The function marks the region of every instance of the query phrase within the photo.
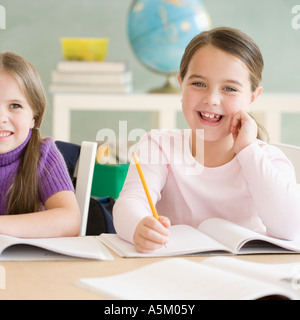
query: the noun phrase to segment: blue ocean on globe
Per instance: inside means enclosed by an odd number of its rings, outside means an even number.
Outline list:
[[[137,57],[142,63],[153,71],[167,75],[171,75],[178,72],[181,59],[188,43],[198,34],[210,28],[210,18],[202,1],[198,0],[134,0],[130,9],[128,21],[128,34],[131,45]]]

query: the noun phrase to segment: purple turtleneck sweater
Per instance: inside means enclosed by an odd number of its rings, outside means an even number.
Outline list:
[[[74,189],[67,170],[66,165],[62,156],[56,147],[54,142],[51,138],[47,138],[42,142],[40,153],[40,158],[38,170],[39,188],[39,193],[42,204],[44,205],[47,199],[58,192],[66,190],[74,191]],[[22,154],[31,136],[31,130],[28,136],[24,143],[14,150],[5,154],[0,154],[0,215],[6,215],[6,210],[8,198],[6,194],[16,175],[20,164]]]

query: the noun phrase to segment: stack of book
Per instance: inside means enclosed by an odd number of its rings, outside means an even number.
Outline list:
[[[98,62],[94,61],[60,61],[57,65],[57,69],[52,72],[51,79],[52,81],[49,90],[52,92],[63,92],[86,93],[132,93],[132,72],[128,69],[128,65],[124,62],[118,61],[115,62],[105,61]]]

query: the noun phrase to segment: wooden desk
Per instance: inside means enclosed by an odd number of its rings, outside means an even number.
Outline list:
[[[75,282],[80,278],[91,277],[100,277],[117,274],[129,271],[146,265],[161,260],[157,258],[123,259],[115,255],[115,261],[101,261],[43,262],[0,262],[0,263],[6,270],[6,290],[0,290],[0,300],[52,300],[56,299],[61,300],[92,300],[103,299],[105,298],[75,286]],[[300,263],[300,254],[284,254],[282,255],[253,255],[233,257],[231,259],[241,259],[254,262],[265,263]],[[189,257],[188,259],[200,262],[207,257]]]

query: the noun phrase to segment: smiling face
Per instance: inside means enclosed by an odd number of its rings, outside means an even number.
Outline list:
[[[33,112],[25,97],[22,92],[18,83],[11,75],[5,72],[0,72],[0,154],[4,154],[13,150],[20,146],[24,142],[28,136],[29,130],[33,128],[35,123]]]
[[[261,88],[257,88],[253,93],[251,89],[250,76],[247,66],[238,58],[210,44],[202,47],[194,54],[189,64],[188,69],[183,81],[179,75],[178,78],[180,85],[181,83],[183,97],[182,98],[183,113],[189,126],[194,132],[198,129],[204,129],[204,135],[205,141],[218,141],[227,137],[231,138],[230,130],[231,122],[233,115],[239,111],[248,112],[251,104],[260,92]]]

